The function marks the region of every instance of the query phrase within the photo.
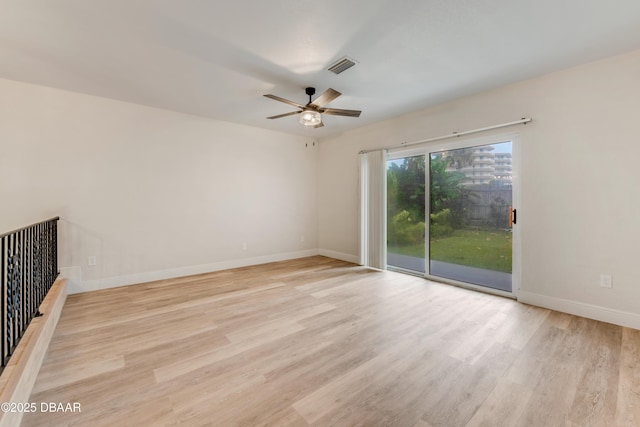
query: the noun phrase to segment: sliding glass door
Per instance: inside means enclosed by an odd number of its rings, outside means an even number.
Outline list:
[[[425,204],[426,172],[425,155],[412,156],[387,160],[387,265],[412,272],[425,273],[425,222],[426,213]]]
[[[512,293],[513,237],[513,143],[509,140],[486,144],[462,144],[458,142],[432,149],[424,148],[421,154],[414,151],[411,156],[401,157],[390,156],[387,163],[387,263],[390,268],[419,273],[457,283],[483,287]]]
[[[429,153],[430,172],[429,187],[429,203],[430,221],[428,247],[429,275],[511,292],[512,288],[512,229],[510,223],[511,206],[513,206],[512,179],[512,142],[505,142],[497,144],[474,146]]]

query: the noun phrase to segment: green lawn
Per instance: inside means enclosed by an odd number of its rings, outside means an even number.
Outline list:
[[[451,236],[432,239],[430,243],[431,259],[468,266],[504,272],[511,273],[512,255],[512,235],[510,231],[461,229],[455,230]],[[424,258],[424,244],[413,245],[389,247],[389,252]]]

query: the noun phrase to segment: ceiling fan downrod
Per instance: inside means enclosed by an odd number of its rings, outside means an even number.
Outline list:
[[[306,89],[305,87],[305,92],[309,97],[309,104],[313,103],[312,102],[312,96],[315,94],[316,90],[315,88],[311,87],[307,87]]]

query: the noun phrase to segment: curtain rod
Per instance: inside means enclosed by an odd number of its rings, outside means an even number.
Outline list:
[[[416,145],[456,137],[496,129],[519,124],[526,124],[532,121],[532,118],[523,118],[516,121],[495,125],[462,132],[454,132],[451,134],[427,139],[413,142],[406,142],[396,145],[377,149],[363,150],[358,153],[362,154],[382,150],[386,150]]]

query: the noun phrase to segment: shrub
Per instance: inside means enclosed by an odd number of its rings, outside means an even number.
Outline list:
[[[453,233],[453,228],[451,224],[452,220],[451,210],[447,208],[435,213],[430,214],[430,235],[433,237],[439,237],[448,236]]]
[[[402,210],[399,213],[392,217],[388,224],[388,228],[387,233],[389,242],[393,244],[415,244],[424,242],[425,230],[425,222],[415,222],[408,210]]]

